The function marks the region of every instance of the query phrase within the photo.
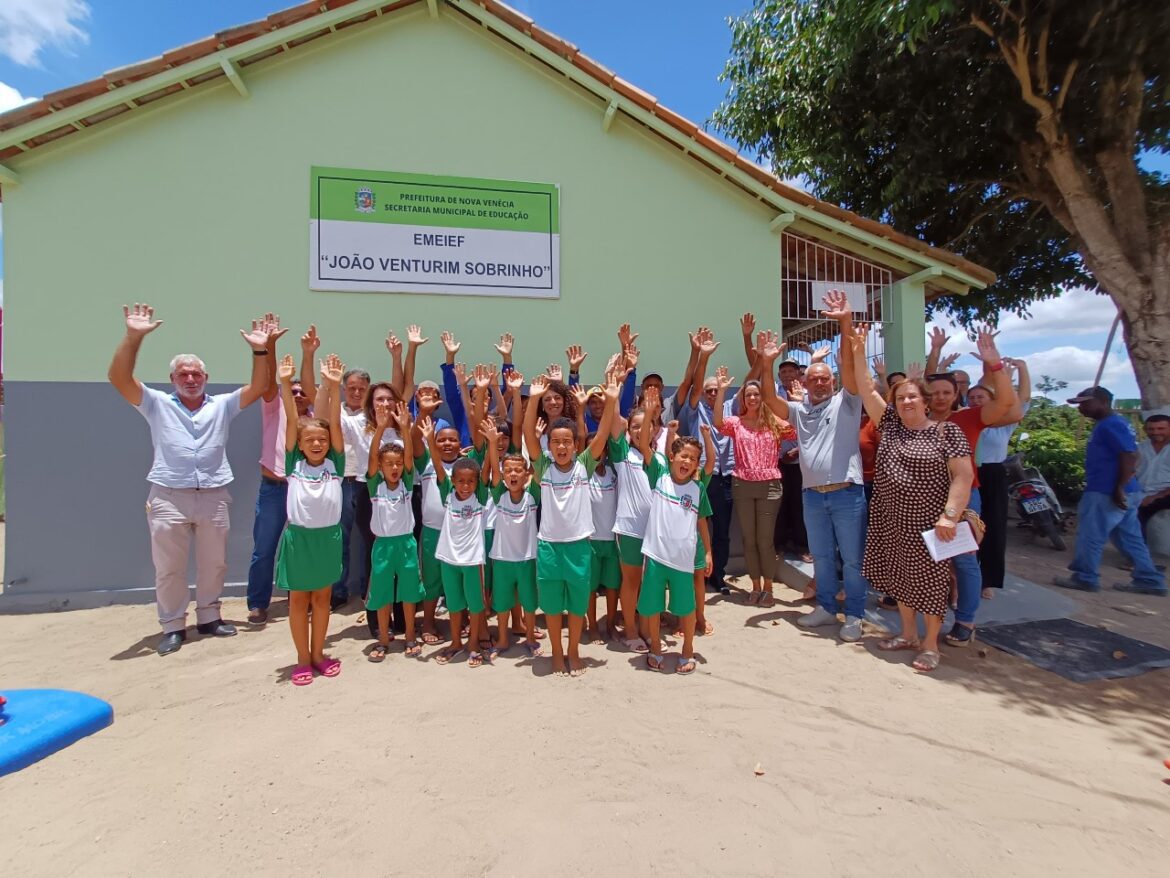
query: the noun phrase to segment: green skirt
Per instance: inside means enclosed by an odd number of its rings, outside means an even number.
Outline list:
[[[342,568],[342,533],[340,524],[321,528],[305,528],[288,523],[282,535],[277,556],[277,585],[285,590],[312,591],[331,585],[340,577]]]

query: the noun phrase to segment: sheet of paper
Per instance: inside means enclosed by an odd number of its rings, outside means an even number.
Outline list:
[[[960,521],[957,525],[955,538],[949,542],[943,542],[937,536],[933,528],[922,532],[923,539],[933,560],[942,561],[966,553],[976,551],[978,547],[969,524],[965,521]]]

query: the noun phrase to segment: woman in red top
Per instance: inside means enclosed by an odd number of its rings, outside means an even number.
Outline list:
[[[741,529],[748,574],[752,581],[752,591],[746,602],[766,607],[774,606],[773,581],[778,561],[773,542],[775,522],[781,498],[781,478],[778,464],[780,444],[785,438],[795,438],[795,430],[762,404],[762,389],[759,381],[747,381],[741,391],[741,414],[724,416],[724,397],[732,382],[724,366],[716,371],[717,395],[713,408],[713,425],[724,435],[733,439],[736,460],[732,486],[733,501]]]

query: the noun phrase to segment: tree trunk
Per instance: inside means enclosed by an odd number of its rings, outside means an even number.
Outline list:
[[[1144,409],[1158,408],[1170,405],[1170,283],[1156,275],[1154,283],[1137,290],[1119,291],[1112,296],[1121,309],[1124,337],[1131,364],[1137,381]]]

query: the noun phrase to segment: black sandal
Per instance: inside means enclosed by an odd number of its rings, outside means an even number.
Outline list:
[[[945,635],[945,641],[949,646],[961,648],[968,647],[975,639],[975,628],[956,622],[953,626],[950,632]]]

